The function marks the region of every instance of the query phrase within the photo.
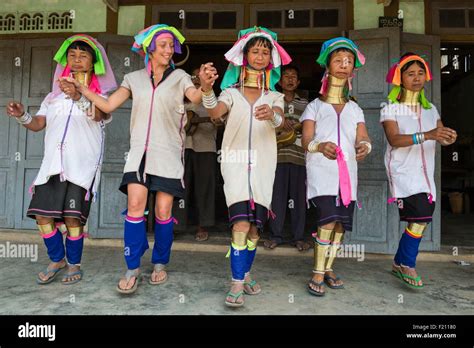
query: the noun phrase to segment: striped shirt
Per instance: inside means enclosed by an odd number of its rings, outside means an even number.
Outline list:
[[[297,138],[297,140],[292,144],[283,147],[278,150],[277,162],[280,163],[293,163],[293,164],[305,166],[305,154],[304,150],[301,145],[301,138]],[[299,96],[295,93],[294,99],[290,102],[285,101],[284,110],[285,118],[290,119],[295,119],[299,121],[308,103],[308,100]]]

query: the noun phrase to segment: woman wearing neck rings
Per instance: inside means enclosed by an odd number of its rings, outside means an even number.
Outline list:
[[[286,52],[277,42],[277,34],[263,27],[255,27],[239,31],[239,38],[232,48],[225,54],[225,58],[230,62],[221,84],[222,92],[217,100],[212,88],[212,84],[204,79],[201,85],[203,92],[203,104],[208,110],[209,116],[214,119],[226,116],[226,128],[224,133],[220,158],[226,201],[229,211],[229,221],[232,231],[232,239],[229,252],[232,274],[232,284],[224,303],[230,307],[240,307],[244,305],[244,293],[248,295],[258,295],[261,291],[260,285],[251,277],[250,272],[256,252],[259,235],[271,212],[273,185],[277,161],[276,129],[282,126],[284,119],[283,113],[284,105],[283,94],[275,91],[275,85],[280,79],[280,66],[289,63],[291,59]],[[217,71],[212,67],[206,66],[204,77],[211,75],[210,80],[217,78]]]

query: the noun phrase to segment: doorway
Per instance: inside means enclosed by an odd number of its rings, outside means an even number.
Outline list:
[[[442,148],[442,243],[446,245],[474,246],[474,235],[473,231],[474,223],[473,205],[474,199],[474,120],[472,116],[474,112],[474,100],[471,95],[474,88],[474,72],[473,68],[474,44],[463,44],[441,43],[441,86],[442,104],[441,115],[444,125],[457,130],[458,136],[455,144]]]
[[[301,96],[311,101],[317,97],[321,84],[321,80],[324,70],[316,63],[316,59],[320,51],[321,43],[310,42],[300,43],[289,43],[281,42],[281,44],[293,59],[291,64],[297,66],[300,71],[300,78],[301,82],[297,93]],[[231,48],[232,43],[228,44],[189,44],[190,56],[188,60],[181,68],[191,74],[192,70],[199,67],[202,63],[213,62],[220,76],[216,82],[214,89],[217,96],[221,92],[220,84],[228,64],[223,55]],[[218,168],[216,179],[216,209],[215,214],[216,222],[215,227],[208,229],[214,239],[213,233],[223,237],[229,237],[229,234],[224,232],[229,231],[228,222],[228,211],[223,190],[223,179]],[[196,226],[196,210],[192,202],[188,202],[189,207],[188,226],[176,226],[177,230],[182,230],[188,235],[184,238],[188,238],[195,233]],[[314,226],[315,216],[314,209],[309,209],[307,215],[305,233],[307,239],[310,235],[310,231],[314,231],[315,225]],[[285,220],[284,236],[286,241],[291,239],[291,230],[289,208]],[[219,127],[217,137],[217,150],[221,148],[222,139],[224,128]],[[268,237],[268,228],[265,228],[263,238]]]

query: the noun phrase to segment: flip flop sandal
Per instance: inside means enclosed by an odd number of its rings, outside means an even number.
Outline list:
[[[392,269],[390,273],[394,276],[398,278],[400,278],[400,274],[399,272],[401,271]]]
[[[244,282],[244,290],[245,294],[250,295],[259,295],[257,294],[261,293],[261,288],[255,291],[254,292],[253,287],[258,283],[254,280],[253,280],[249,282]],[[253,291],[250,291],[246,290],[245,286],[251,287],[249,288]]]
[[[62,267],[54,269],[49,269],[47,268],[41,272],[46,275],[49,273],[53,272],[53,275],[46,280],[42,280],[38,275],[36,280],[37,284],[42,285],[48,284],[52,282],[57,275],[59,271],[60,271],[66,267],[65,265]]]
[[[135,277],[135,281],[133,286],[129,289],[124,289],[120,288],[119,283],[116,288],[116,289],[119,293],[126,294],[130,294],[134,293],[137,289],[138,285],[138,283],[140,280],[140,272],[137,273],[133,272],[128,277],[128,272],[129,272],[128,270],[124,278],[128,281],[133,277]]]
[[[151,276],[150,274],[149,283],[151,285],[157,285],[165,283],[168,279],[168,275],[165,269],[164,268],[157,271],[154,269],[152,273],[154,272],[158,273],[162,271],[165,272],[165,278],[161,280],[157,281],[153,281]]]
[[[315,282],[312,278],[310,281],[310,284],[308,284],[308,291],[313,295],[319,297],[325,296],[325,292],[319,292],[311,288],[310,285],[311,284],[321,287],[325,286],[324,285],[324,281],[317,283],[319,282]]]
[[[242,290],[236,293],[235,294],[230,291],[227,293],[227,297],[231,297],[235,299],[235,302],[241,296],[243,296],[244,292]],[[225,303],[227,306],[235,308],[238,307],[242,307],[244,304],[244,300],[242,303],[234,302],[228,302],[226,297]]]
[[[83,272],[82,270],[79,270],[74,272],[68,273],[66,273],[62,279],[62,284],[67,285],[71,285],[76,283],[82,280]],[[67,278],[75,276],[76,275],[80,275],[80,277],[76,279],[74,279],[70,281],[66,281]]]
[[[338,285],[332,285],[329,280],[330,280],[335,283],[337,281],[342,279],[339,277],[334,278],[329,276],[330,275],[324,275],[324,281],[327,285],[329,288],[334,289],[344,289],[344,284]]]
[[[407,274],[402,273],[401,269],[399,272],[399,277],[405,285],[413,289],[420,289],[424,288],[424,284],[420,285],[422,286],[416,285],[414,285],[408,282],[405,278],[407,278],[414,281],[418,283],[421,279],[421,277],[419,274],[416,278],[411,276]]]

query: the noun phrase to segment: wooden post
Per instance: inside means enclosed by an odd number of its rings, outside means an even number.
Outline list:
[[[392,0],[389,6],[384,6],[384,16],[389,17],[398,17],[399,5],[399,0]]]

